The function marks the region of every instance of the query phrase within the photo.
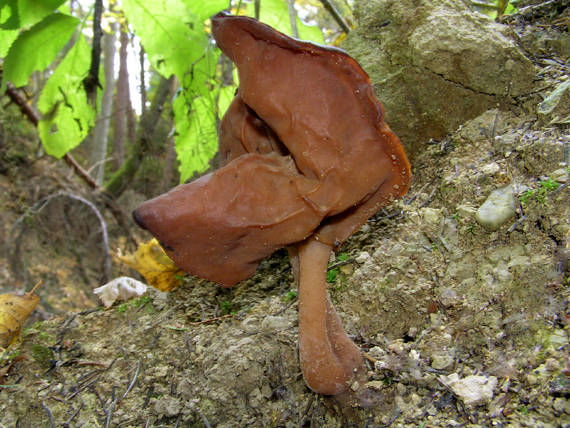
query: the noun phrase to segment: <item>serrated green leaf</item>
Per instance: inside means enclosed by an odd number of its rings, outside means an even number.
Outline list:
[[[55,157],[60,158],[70,150],[78,145],[87,135],[94,123],[95,113],[88,101],[83,85],[83,80],[87,76],[90,64],[91,50],[83,36],[79,34],[79,38],[47,82],[38,101],[38,108],[43,116],[38,125],[38,129],[41,140],[47,153]]]
[[[199,60],[208,45],[208,38],[204,31],[203,22],[198,20],[196,16],[191,13],[182,0],[155,0],[151,2],[143,0],[123,0],[123,9],[128,20],[141,40],[149,60],[153,66],[162,76],[167,77],[174,74],[182,81],[186,72],[190,69],[191,65]]]
[[[221,88],[220,93],[218,99],[218,113],[221,119],[229,107],[231,103],[235,97],[237,87],[232,86],[229,86]]]
[[[207,45],[201,57],[193,63],[187,65],[187,68],[183,76],[179,79],[183,90],[185,92],[187,99],[191,99],[195,96],[200,95],[207,96],[212,90],[212,83],[216,72],[216,68],[220,52],[217,48],[216,50],[212,44]]]
[[[208,168],[208,163],[217,151],[216,109],[213,83],[219,51],[214,48],[204,28],[204,21],[212,15],[227,6],[227,0],[217,0],[198,2],[187,0],[158,0],[151,2],[139,0],[124,0],[123,9],[128,20],[141,40],[151,64],[164,78],[174,74],[178,77],[182,88],[174,104],[177,152],[180,163],[181,181],[185,180],[197,172],[202,172]]]
[[[18,0],[18,5],[19,23],[20,27],[32,25],[40,21],[45,17],[52,13],[62,4],[67,0]]]
[[[227,8],[229,2],[226,0],[210,0],[206,1],[186,0],[182,0],[191,12],[196,17],[198,21],[203,22],[211,17],[211,16],[220,11]]]
[[[0,28],[7,30],[15,30],[20,28],[19,20],[18,7],[18,0],[7,0],[3,2],[0,8]]]
[[[218,150],[218,143],[216,115],[216,111],[219,111],[219,118],[224,114],[234,96],[235,87],[225,87],[220,90],[217,100],[214,92],[207,96],[200,96],[193,99],[190,107],[183,95],[175,99],[173,107],[175,115],[176,139],[176,147],[180,168],[180,181],[184,182],[195,174],[203,172],[209,167],[209,162]]]
[[[15,39],[17,38],[19,33],[18,30],[0,30],[0,58],[4,58],[8,52]]]
[[[45,69],[55,58],[58,53],[67,43],[77,27],[79,20],[68,15],[57,13],[47,17],[26,31],[21,33],[11,46],[3,64],[3,91],[5,87],[5,82],[9,81],[17,87],[25,85],[33,71]]]
[[[259,20],[269,25],[279,31],[289,35],[292,33],[287,3],[285,0],[262,0],[260,7],[260,13]],[[297,27],[300,40],[306,40],[322,44],[324,43],[324,38],[321,29],[316,26],[311,26],[304,23],[297,17]],[[254,16],[254,4],[252,2],[247,4],[247,9],[249,16]]]

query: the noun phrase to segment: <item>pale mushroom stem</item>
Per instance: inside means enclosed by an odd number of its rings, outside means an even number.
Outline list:
[[[312,238],[310,238],[298,246],[299,276],[298,280],[299,314],[299,351],[301,368],[307,385],[315,392],[328,395],[336,395],[345,392],[348,388],[355,374],[364,364],[359,350],[346,334],[342,327],[340,319],[330,301],[326,288],[326,271],[332,248]]]

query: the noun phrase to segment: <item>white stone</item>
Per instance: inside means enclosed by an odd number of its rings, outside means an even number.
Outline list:
[[[448,376],[442,376],[442,380],[452,389],[453,393],[463,401],[466,406],[474,406],[487,403],[493,398],[493,391],[497,384],[497,378],[493,376],[488,377],[476,375],[470,375],[460,380],[458,373],[453,373]]]
[[[429,224],[435,226],[439,225],[439,222],[440,224],[442,218],[442,214],[441,209],[438,209],[426,207],[421,209],[421,215],[424,221]]]
[[[479,224],[491,230],[495,230],[497,229],[510,218],[515,214],[515,200],[512,186],[509,185],[503,188],[494,190],[488,197],[486,201],[479,207],[476,214],[476,218]]]
[[[491,162],[491,163],[485,165],[480,168],[480,172],[487,175],[493,175],[498,172],[500,168],[499,164],[495,162]]]
[[[357,257],[356,255],[355,261],[360,264],[364,263],[370,259],[371,258],[370,254],[366,251],[362,251]]]

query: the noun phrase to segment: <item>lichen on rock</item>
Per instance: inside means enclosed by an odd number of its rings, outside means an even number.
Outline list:
[[[535,68],[509,35],[506,27],[472,11],[466,3],[447,0],[398,1],[388,0],[356,1],[355,14],[360,20],[360,26],[348,36],[343,45],[363,66],[372,77],[376,94],[386,107],[387,121],[404,142],[410,146],[431,138],[440,139],[466,121],[495,106],[499,100],[530,93],[534,89]]]

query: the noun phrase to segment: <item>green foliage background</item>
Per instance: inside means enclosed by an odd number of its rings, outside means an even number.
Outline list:
[[[230,104],[238,82],[230,86],[221,86],[218,63],[220,52],[212,41],[209,31],[209,17],[228,6],[228,0],[122,0],[122,9],[132,31],[141,41],[153,69],[165,78],[175,75],[181,84],[173,102],[176,146],[181,182],[209,168],[209,162],[217,150],[217,122]],[[10,81],[16,87],[26,85],[34,71],[50,68],[54,70],[42,91],[37,105],[42,117],[38,126],[42,144],[48,154],[60,158],[83,141],[93,126],[97,113],[86,97],[83,81],[87,76],[90,64],[91,48],[84,35],[87,18],[81,20],[72,16],[62,0],[7,0],[0,8],[0,56],[4,58],[2,91]],[[291,34],[287,3],[283,0],[262,0],[260,12],[260,20],[287,34]],[[324,43],[320,28],[308,26],[297,20],[299,38]],[[253,3],[247,3],[245,10],[249,16],[253,16]]]

